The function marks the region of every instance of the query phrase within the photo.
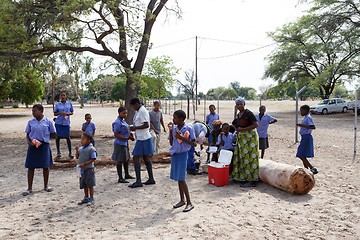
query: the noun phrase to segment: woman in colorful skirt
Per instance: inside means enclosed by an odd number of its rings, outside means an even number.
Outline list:
[[[239,110],[237,117],[232,123],[236,129],[236,144],[234,152],[234,157],[232,165],[232,176],[233,180],[242,182],[242,187],[255,187],[258,180],[259,182],[259,163],[258,140],[258,135],[255,129],[258,127],[258,123],[253,113],[249,110],[245,108],[245,100],[240,97],[235,100],[237,110]]]
[[[29,120],[25,132],[27,133],[26,137],[28,145],[27,157],[26,158],[25,167],[28,168],[28,189],[22,193],[24,196],[29,195],[32,191],[32,187],[34,175],[35,168],[43,168],[44,187],[45,192],[51,192],[52,188],[48,186],[49,172],[49,167],[53,164],[51,152],[49,145],[50,140],[50,136],[55,136],[55,129],[53,124],[51,120],[43,115],[43,106],[39,104],[35,104],[32,109],[33,119]]]

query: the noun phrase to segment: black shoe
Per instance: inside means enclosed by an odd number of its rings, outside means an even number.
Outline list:
[[[59,153],[61,152],[57,153],[56,157],[61,157],[61,153]]]
[[[202,172],[198,172],[197,170],[192,169],[188,169],[187,172],[188,174],[193,175],[202,175]]]
[[[155,180],[152,179],[151,181],[150,179],[148,180],[142,184],[146,185],[151,185],[156,183]]]
[[[122,178],[120,179],[118,179],[118,183],[129,183],[129,182]]]
[[[126,174],[125,179],[134,179],[136,178],[130,175],[127,175]]]
[[[143,187],[143,184],[142,183],[134,182],[134,183],[127,186],[130,188],[132,188]]]
[[[68,156],[72,159],[73,157],[74,159],[74,155],[70,153]]]
[[[84,204],[89,203],[89,198],[85,197],[84,198],[80,203],[79,201],[78,205],[80,205]]]

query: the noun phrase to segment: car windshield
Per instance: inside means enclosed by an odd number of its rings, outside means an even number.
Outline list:
[[[326,99],[322,101],[317,105],[327,105],[329,101],[329,99]]]

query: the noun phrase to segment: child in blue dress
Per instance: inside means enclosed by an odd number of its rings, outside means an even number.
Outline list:
[[[301,123],[302,124],[297,124],[297,126],[301,127],[299,132],[301,136],[301,141],[297,151],[296,157],[298,157],[302,160],[304,167],[310,169],[313,174],[317,174],[318,172],[316,168],[311,165],[307,158],[311,158],[314,157],[313,138],[311,134],[314,129],[315,129],[315,125],[312,118],[309,113],[310,109],[309,105],[304,105],[300,107],[300,110],[301,116],[305,116]]]
[[[180,195],[180,201],[172,207],[177,208],[185,205],[185,197],[186,199],[186,206],[183,212],[191,211],[194,207],[191,202],[190,196],[187,185],[185,180],[186,174],[186,168],[188,155],[188,151],[190,150],[191,146],[196,147],[194,129],[189,125],[184,122],[186,118],[185,112],[181,110],[176,110],[173,115],[173,123],[168,123],[169,131],[169,142],[171,146],[169,150],[171,154],[171,167],[170,178],[178,182],[179,191]]]
[[[70,116],[73,115],[74,110],[71,102],[66,100],[66,95],[63,91],[61,94],[60,92],[60,102],[56,103],[53,112],[54,112],[54,116],[56,116],[55,122],[56,134],[56,139],[57,157],[61,157],[60,145],[60,141],[61,137],[66,139],[70,158],[73,158],[70,136]]]
[[[39,104],[35,104],[32,109],[32,114],[34,117],[33,119],[29,120],[25,131],[27,133],[26,137],[28,145],[27,157],[26,158],[25,167],[28,168],[28,172],[27,176],[28,180],[28,189],[22,193],[24,196],[28,195],[32,192],[32,188],[34,173],[35,168],[43,168],[44,188],[45,192],[51,192],[52,188],[48,186],[49,172],[49,168],[53,163],[52,159],[51,150],[49,146],[50,140],[50,136],[55,137],[56,133],[54,126],[51,120],[43,115],[43,106]]]
[[[88,114],[85,114],[85,120],[86,122],[82,124],[82,131],[85,133],[90,133],[92,135],[93,139],[91,143],[92,143],[94,147],[95,145],[95,132],[96,128],[94,123],[90,121],[92,120],[92,118],[90,113],[86,113]]]
[[[125,121],[127,114],[127,109],[124,107],[120,107],[118,110],[118,117],[112,125],[112,129],[115,137],[114,146],[114,150],[112,156],[112,160],[116,161],[117,163],[118,183],[130,183],[125,179],[135,179],[129,173],[128,162],[130,158],[128,143],[128,139],[134,141],[135,139],[133,135],[130,131],[129,125]],[[123,178],[122,173],[122,165],[124,166],[125,178]]]

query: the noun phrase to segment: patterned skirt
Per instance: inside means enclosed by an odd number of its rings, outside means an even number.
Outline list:
[[[232,179],[239,181],[259,181],[259,166],[258,135],[256,130],[241,132],[237,134],[236,144],[234,152],[233,166],[232,171]]]

